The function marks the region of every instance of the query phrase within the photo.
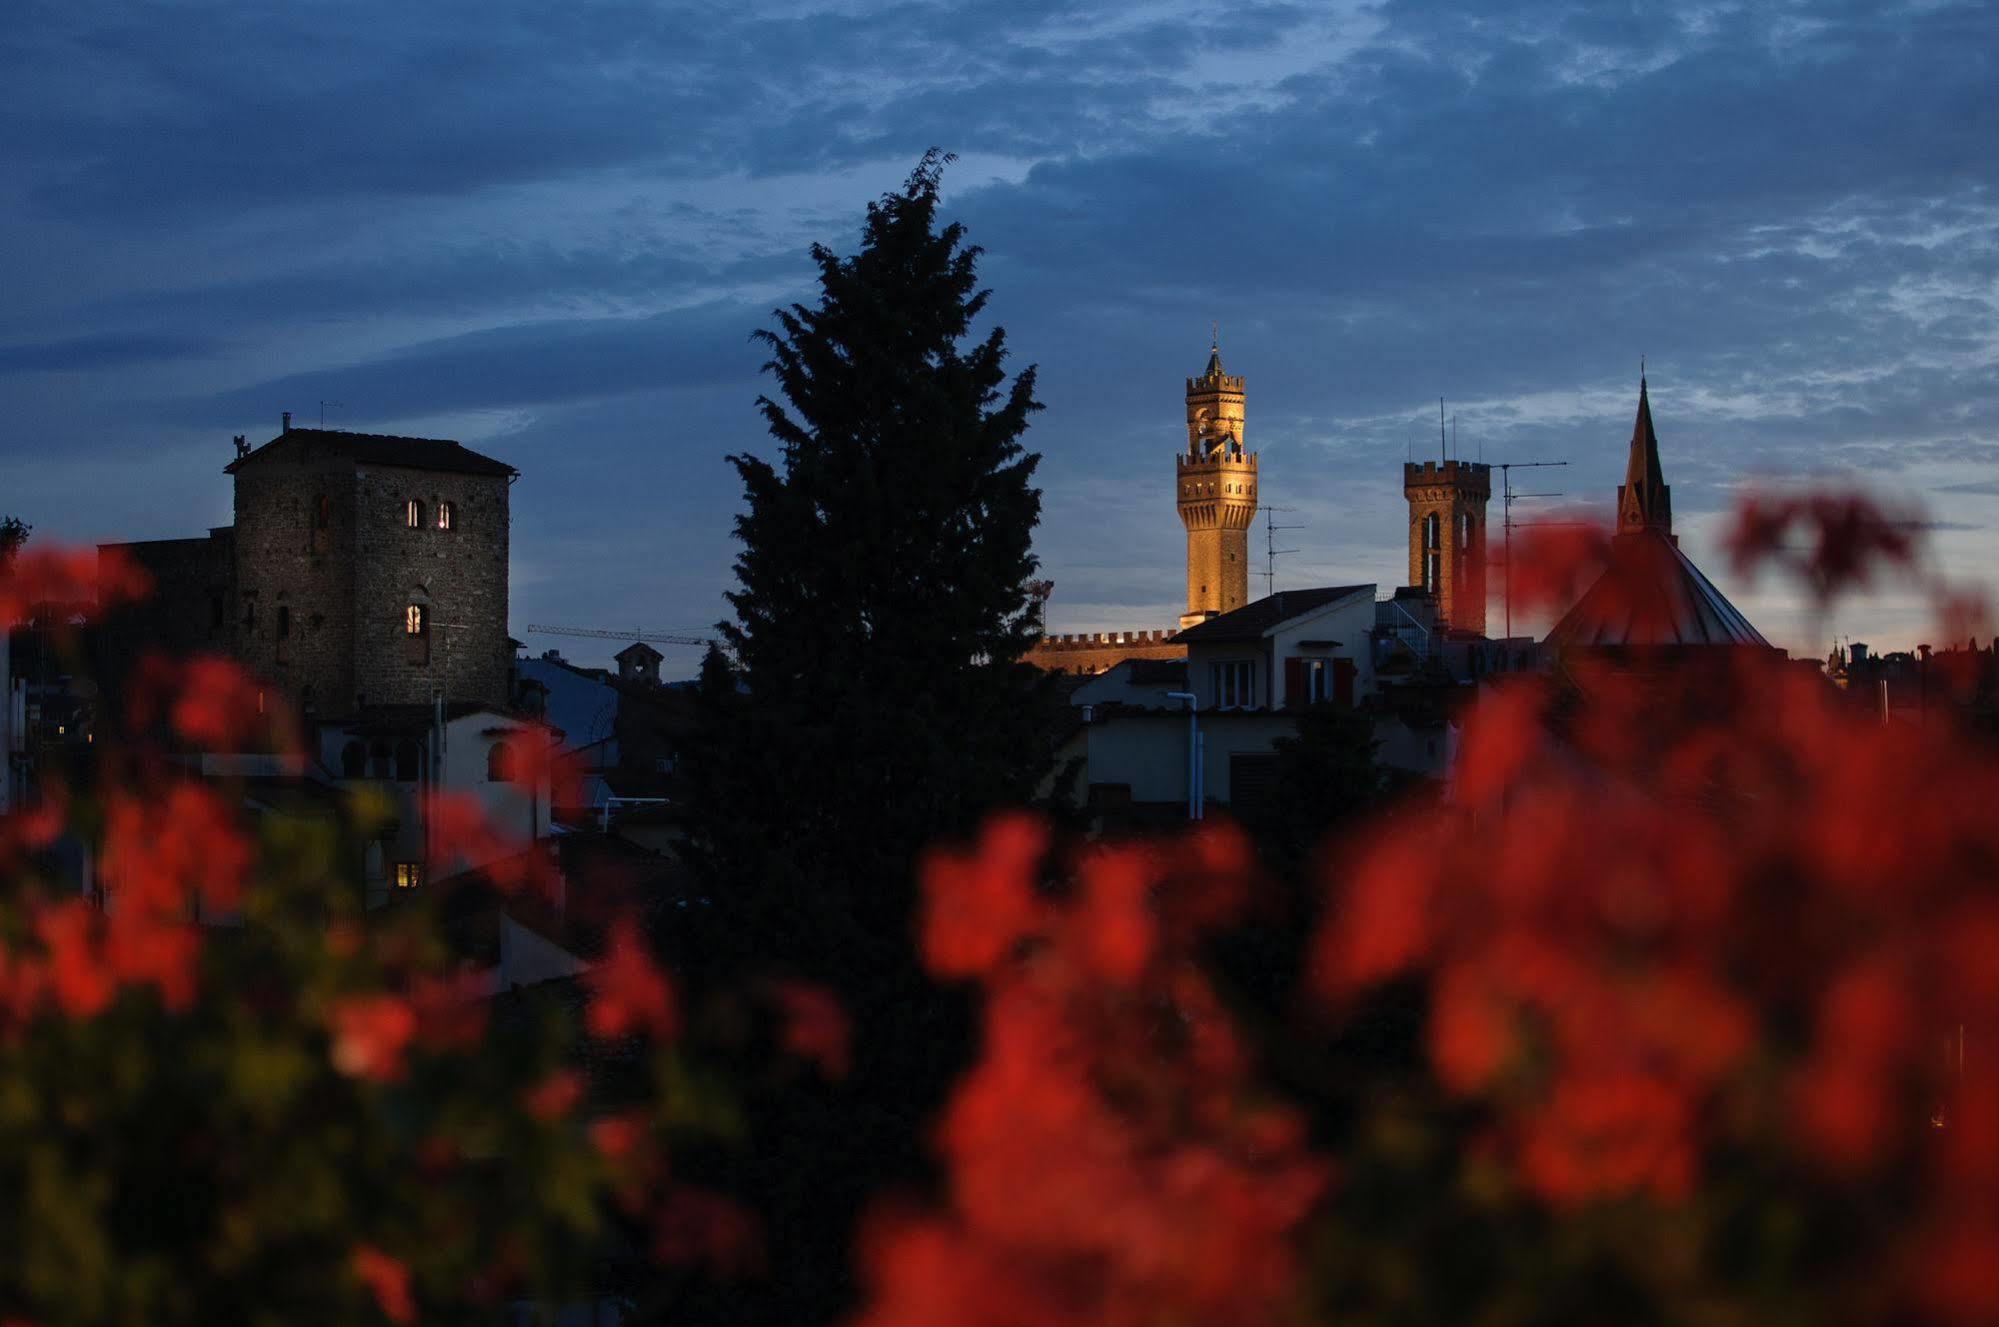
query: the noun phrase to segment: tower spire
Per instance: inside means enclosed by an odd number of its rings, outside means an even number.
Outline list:
[[[1649,404],[1649,392],[1642,365],[1640,395],[1634,427],[1628,450],[1626,474],[1618,495],[1618,534],[1630,534],[1649,528],[1671,537],[1670,489],[1664,482],[1657,437]]]

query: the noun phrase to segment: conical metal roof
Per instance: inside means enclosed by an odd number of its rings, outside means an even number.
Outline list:
[[[1616,536],[1611,542],[1606,570],[1547,635],[1549,645],[1585,647],[1630,647],[1733,645],[1774,648],[1662,529],[1654,527]]]

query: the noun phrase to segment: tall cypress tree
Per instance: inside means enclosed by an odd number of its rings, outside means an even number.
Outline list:
[[[738,518],[736,621],[722,625],[748,693],[732,715],[694,837],[717,881],[754,900],[764,953],[817,966],[833,940],[859,949],[830,956],[841,966],[890,960],[907,950],[912,863],[925,842],[966,831],[985,808],[1026,800],[1046,765],[1047,695],[1020,660],[1040,629],[1031,540],[1041,497],[1030,481],[1038,459],[1019,443],[1035,402],[1032,366],[1006,383],[1004,330],[965,344],[987,300],[960,225],[936,226],[939,173],[949,158],[932,150],[899,190],[868,206],[861,250],[849,258],[814,246],[822,294],[817,306],[776,310],[777,328],[760,332],[780,397],[757,401],[781,452],[775,464],[750,454],[730,457],[744,483],[748,509]]]
[[[821,1095],[798,1085],[745,1102],[756,1152],[735,1186],[763,1212],[778,1280],[731,1300],[743,1320],[830,1322],[850,1300],[853,1229],[866,1204],[885,1187],[924,1181],[924,1129],[967,1054],[970,1024],[960,998],[924,982],[912,938],[916,869],[925,844],[969,832],[987,809],[1026,802],[1049,766],[1054,700],[1039,672],[1021,661],[1040,629],[1031,540],[1041,497],[1031,481],[1037,460],[1019,442],[1036,403],[1032,366],[1007,381],[1003,330],[970,339],[987,300],[960,225],[937,226],[939,172],[951,158],[932,150],[900,189],[869,205],[860,250],[848,258],[816,245],[820,300],[775,311],[776,328],[759,332],[778,391],[757,401],[780,454],[730,457],[745,486],[733,621],[722,626],[737,668],[731,679],[716,658],[704,663],[698,730],[682,764],[691,856],[708,881],[711,915],[669,948],[725,986],[771,971],[825,981],[842,997],[855,1027],[852,1075]]]

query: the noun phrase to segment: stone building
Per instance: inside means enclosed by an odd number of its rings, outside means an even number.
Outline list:
[[[1449,459],[1404,464],[1404,491],[1408,506],[1409,585],[1421,588],[1436,601],[1439,620],[1450,631],[1484,635],[1486,622],[1487,572],[1486,506],[1491,494],[1489,465]]]
[[[1179,621],[1183,629],[1248,604],[1248,532],[1257,512],[1257,454],[1244,452],[1243,439],[1245,397],[1244,378],[1225,374],[1216,343],[1203,374],[1186,382],[1187,451],[1177,461],[1177,506],[1187,533],[1187,609]]]
[[[238,439],[238,457],[224,469],[233,478],[235,523],[199,539],[154,541],[116,546],[152,576],[153,594],[105,621],[106,672],[119,677],[149,648],[178,654],[204,649],[230,653],[311,716],[351,716],[379,706],[429,705],[436,700],[508,705],[512,654],[507,634],[509,491],[515,469],[451,441],[290,427],[288,415],[282,433],[254,450]]]

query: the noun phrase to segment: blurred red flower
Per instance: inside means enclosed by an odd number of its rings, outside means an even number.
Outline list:
[[[654,961],[636,923],[627,916],[614,923],[604,957],[583,976],[592,993],[586,1014],[586,1028],[599,1040],[631,1035],[647,1035],[671,1040],[678,1033],[678,1013],[673,991],[667,978]]]
[[[359,1245],[352,1251],[351,1264],[354,1274],[369,1291],[383,1315],[394,1323],[415,1322],[416,1314],[414,1301],[411,1293],[409,1271],[403,1262],[371,1245]]]
[[[384,1082],[401,1079],[405,1069],[402,1054],[417,1032],[417,1017],[407,1001],[386,993],[345,998],[332,1005],[327,1020],[331,1041],[331,1059],[336,1068],[348,1076]]]

